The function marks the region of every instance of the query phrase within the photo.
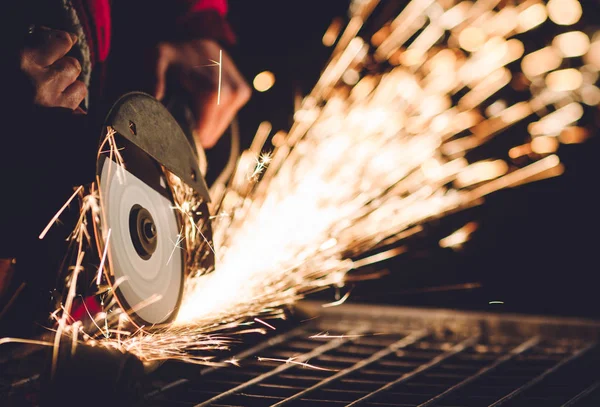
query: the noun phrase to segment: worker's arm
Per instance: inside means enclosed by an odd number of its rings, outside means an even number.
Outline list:
[[[145,66],[140,66],[138,76],[144,69],[146,81],[140,88],[152,93],[159,99],[172,91],[165,77],[176,78],[179,87],[189,96],[196,119],[196,126],[194,133],[196,142],[204,148],[212,147],[223,133],[239,109],[247,102],[251,93],[250,88],[238,70],[225,48],[234,42],[235,38],[224,17],[227,9],[225,0],[168,0],[149,2],[141,2],[137,0],[129,0],[128,4],[130,8],[121,13],[127,23],[126,16],[132,15],[137,7],[144,7],[145,19],[135,28],[122,22],[114,46],[122,47],[121,41],[126,40],[133,44],[122,52],[131,52],[132,47],[146,41],[150,50],[150,58],[143,58]],[[120,7],[125,7],[124,3],[115,3]]]
[[[216,143],[238,111],[248,100],[252,92],[223,46],[231,45],[236,40],[225,18],[228,3],[224,0],[170,0],[170,7],[179,8],[184,12],[176,18],[176,24],[172,34],[166,34],[167,39],[172,35],[172,40],[158,42],[157,50],[156,81],[154,85],[154,94],[160,100],[166,93],[166,74],[169,69],[173,69],[183,88],[192,94],[196,119],[195,139],[203,148],[210,148]],[[221,66],[217,65],[213,61],[221,62]]]
[[[180,86],[192,96],[193,109],[196,114],[196,127],[194,134],[196,140],[204,149],[214,146],[238,111],[248,100],[250,96],[250,89],[228,54],[216,41],[208,39],[198,39],[182,42],[161,42],[156,46],[155,73],[154,82],[151,89],[160,101],[168,90],[166,83],[166,75],[169,70],[178,78]],[[212,61],[220,62],[220,66]]]

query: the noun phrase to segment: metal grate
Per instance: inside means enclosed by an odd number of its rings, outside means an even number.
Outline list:
[[[377,307],[345,306],[333,310],[238,355],[240,367],[200,369],[176,363],[166,364],[154,374],[155,389],[146,395],[147,406],[316,406],[465,406],[600,406],[600,360],[597,356],[596,339],[600,330],[600,324],[570,319],[555,319]],[[314,314],[318,306],[307,302],[302,309],[309,314]]]
[[[572,319],[513,316],[448,311],[348,305],[325,310],[317,304],[308,302],[299,305],[298,320],[310,320],[292,324],[292,328],[266,339],[236,355],[241,367],[207,368],[173,362],[166,363],[147,378],[144,406],[157,407],[176,406],[293,406],[389,406],[405,407],[412,406],[467,407],[476,406],[600,406],[600,348],[595,344],[600,332],[600,323]],[[11,358],[0,360],[0,405],[38,406],[41,359],[38,353],[13,353]]]

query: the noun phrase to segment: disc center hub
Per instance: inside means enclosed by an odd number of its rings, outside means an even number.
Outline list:
[[[154,252],[156,251],[158,241],[156,224],[150,212],[145,208],[137,204],[130,209],[129,223],[131,239],[134,247],[140,257],[145,260],[149,260]]]

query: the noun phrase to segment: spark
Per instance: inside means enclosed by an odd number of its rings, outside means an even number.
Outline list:
[[[260,323],[268,327],[273,330],[275,330],[277,329],[273,326],[258,318],[254,318],[255,321]]]
[[[335,371],[337,370],[320,367],[310,364],[306,362],[302,362],[295,360],[297,358],[292,357],[285,359],[273,358],[257,357],[258,361],[264,361],[281,362],[287,364],[293,364],[312,369],[316,370],[327,371]]]
[[[271,161],[271,157],[270,153],[264,153],[254,160],[256,160],[256,164],[251,174],[248,175],[248,181],[256,181],[266,168]]]
[[[369,265],[391,259],[400,255],[401,254],[406,253],[407,249],[404,245],[399,247],[393,248],[386,251],[358,260],[353,261],[353,268],[357,269]]]
[[[93,323],[95,325],[99,332],[102,332],[106,339],[107,338],[109,337],[109,333],[108,332],[104,332],[100,326],[96,323],[96,319],[92,315],[89,310],[89,309],[85,303],[83,296],[81,296],[82,302],[82,304],[88,316],[89,316]]]
[[[109,241],[111,234],[112,229],[109,229],[107,233],[106,239],[105,242],[105,246],[101,261],[99,266],[96,281],[96,285],[100,285],[102,273],[104,269],[104,266],[106,259],[108,253]]]
[[[71,333],[72,331],[71,338],[71,354],[74,354],[78,345],[78,337],[79,329],[82,325],[81,321],[75,321],[72,326]]]
[[[212,253],[216,255],[215,251],[210,242],[198,227],[197,230],[199,234],[200,234],[203,240],[211,251]]]
[[[161,300],[162,296],[158,294],[155,294],[142,301],[135,306],[128,310],[131,314],[150,305]]]
[[[64,330],[66,329],[67,323],[67,318],[70,318],[69,312],[70,312],[73,300],[76,294],[76,286],[78,275],[82,268],[81,267],[85,252],[79,249],[77,261],[73,271],[72,277],[69,288],[62,315],[58,322],[58,327],[56,331],[52,356],[51,376],[53,376],[56,371],[58,359],[60,341]]]
[[[109,154],[113,152],[112,148],[107,150],[101,150],[100,149],[99,154]],[[121,151],[125,149],[123,148],[120,148],[116,149],[116,151]]]
[[[51,347],[55,345],[51,342],[38,340],[24,339],[20,338],[4,337],[5,338],[0,338],[0,345],[2,345],[12,343],[30,344],[31,345],[46,346]]]
[[[233,358],[224,361],[224,363],[227,363],[233,365],[237,367],[240,367],[239,360],[234,357],[231,357]]]
[[[45,228],[43,230],[39,236],[39,240],[43,239],[52,226],[58,219],[62,213],[69,205],[74,198],[83,190],[83,186],[79,186],[71,196],[59,210],[52,218]]]
[[[470,222],[465,225],[439,241],[439,246],[443,248],[448,248],[457,249],[461,248],[463,244],[467,242],[470,238],[472,233],[476,231],[479,225],[475,222]]]
[[[219,70],[218,79],[218,88],[217,101],[217,105],[220,105],[221,94],[222,74],[222,51],[220,48],[219,53],[219,59],[218,66]]]
[[[171,239],[171,244],[172,242],[174,246],[172,251],[170,255],[166,264],[168,265],[172,258],[177,248],[178,249],[183,250],[183,247],[179,245],[183,242],[184,238],[181,232],[178,234],[177,235],[176,240],[174,243]]]
[[[323,308],[333,307],[341,305],[350,297],[350,291],[348,291],[343,297],[336,301],[322,305]]]
[[[310,336],[309,339],[335,339],[354,338],[358,338],[366,336],[364,335],[357,334],[353,335],[347,335],[349,334],[341,335],[331,335],[327,332],[323,332],[325,333],[321,333]]]
[[[219,59],[218,61],[210,59],[208,60],[212,63],[211,64],[199,65],[194,66],[194,68],[207,67],[213,67],[217,66],[219,68],[218,73],[218,77],[217,100],[217,105],[220,105],[221,95],[222,73],[222,49],[220,49],[219,52]]]
[[[117,146],[115,138],[116,130],[108,125],[106,135],[99,149],[98,158],[102,153],[104,147],[108,142],[109,150],[109,165],[111,165],[114,160],[118,165],[117,172],[117,176],[120,183],[123,183],[125,178],[125,165],[124,161],[120,152],[122,149]],[[99,189],[99,181],[98,184],[97,182]]]

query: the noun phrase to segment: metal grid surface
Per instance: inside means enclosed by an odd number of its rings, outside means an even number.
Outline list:
[[[324,310],[316,303],[302,303],[291,329],[278,331],[272,336],[237,354],[240,367],[208,368],[173,362],[166,363],[146,378],[144,406],[157,407],[176,406],[403,406],[442,406],[446,407],[501,406],[600,406],[600,348],[595,344],[600,335],[600,323],[571,319],[512,316],[448,311],[348,305]],[[0,361],[0,406],[38,406],[40,372],[43,365],[40,352],[25,351]]]
[[[172,406],[403,406],[600,406],[600,363],[596,341],[600,326],[594,323],[569,319],[555,319],[377,307],[344,306],[330,310],[290,331],[282,333],[237,356],[241,367],[202,369],[177,363],[166,364],[153,375],[155,389],[146,395],[147,405],[155,407]],[[304,304],[304,310],[311,316],[319,308],[314,304]]]

